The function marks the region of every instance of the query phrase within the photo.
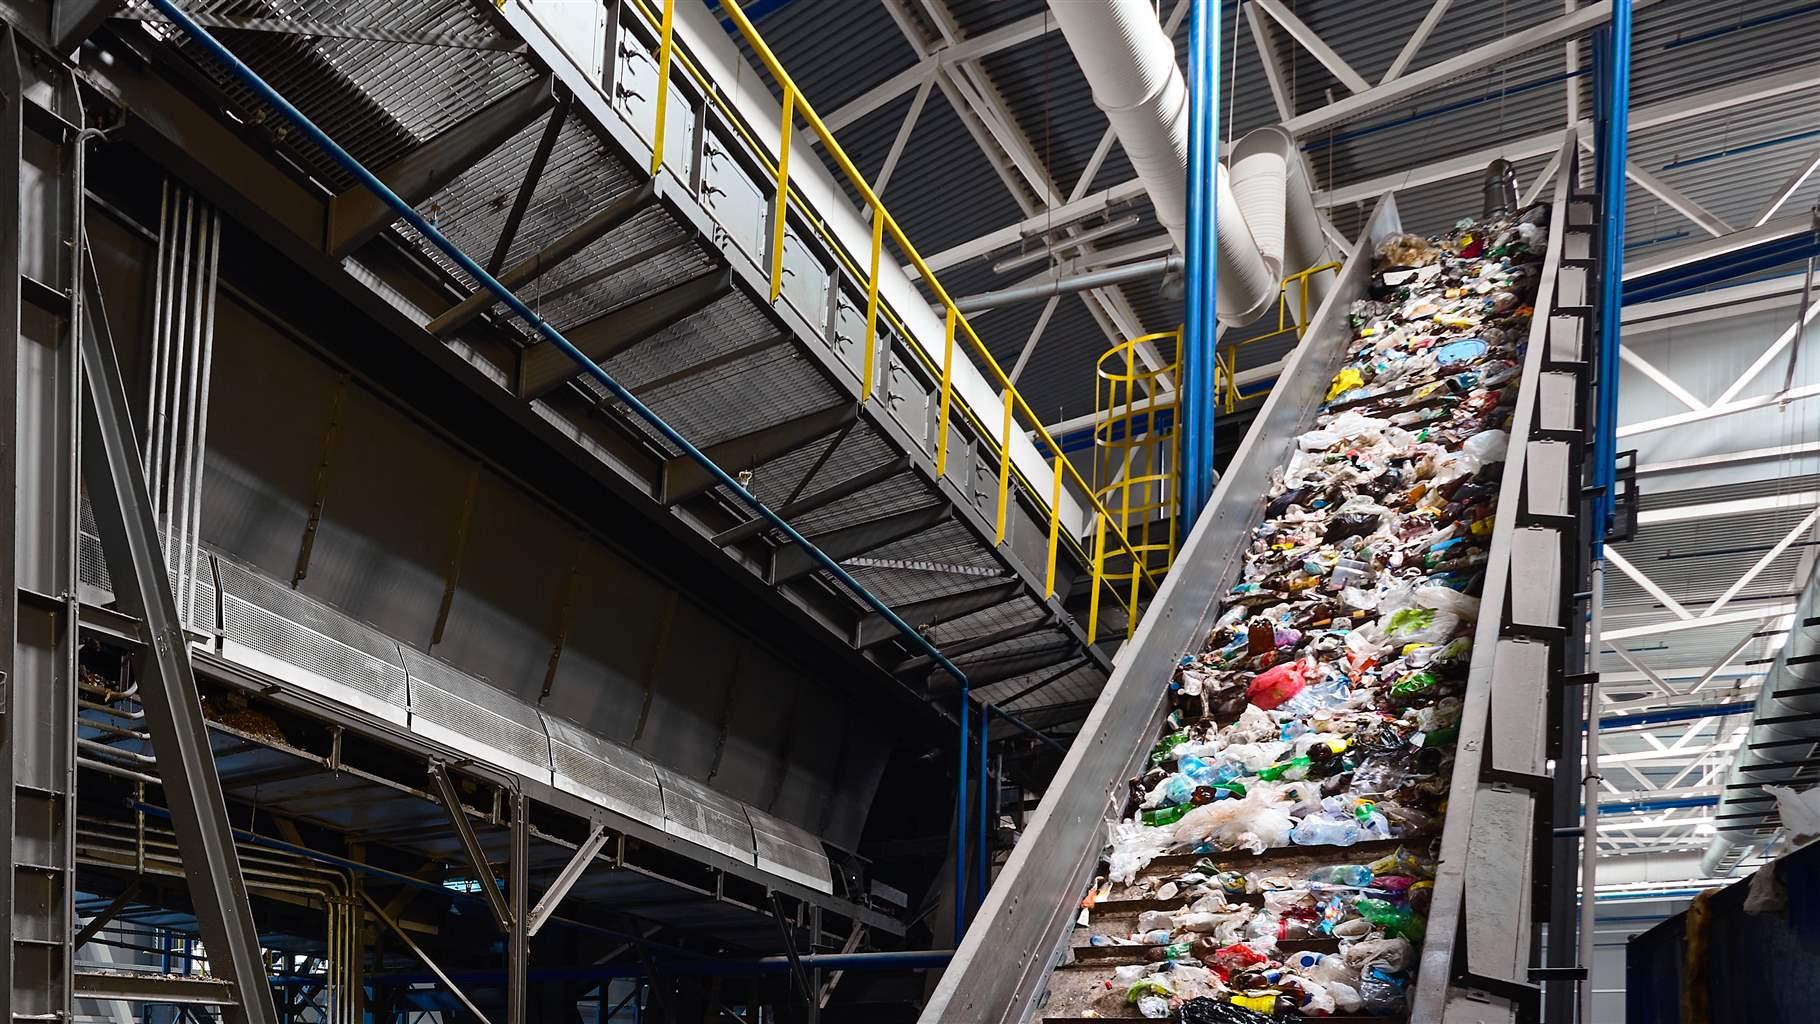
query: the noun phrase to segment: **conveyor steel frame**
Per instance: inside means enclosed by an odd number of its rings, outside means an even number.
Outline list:
[[[1042,1003],[1049,975],[1063,956],[1078,902],[1103,854],[1107,822],[1124,812],[1127,779],[1138,772],[1167,713],[1162,682],[1182,655],[1196,647],[1221,612],[1220,599],[1238,574],[1274,470],[1280,467],[1321,406],[1327,383],[1343,363],[1352,335],[1347,313],[1353,299],[1366,294],[1376,242],[1401,229],[1393,195],[1385,195],[1366,222],[1364,238],[1346,263],[1300,344],[1289,354],[1281,380],[1300,382],[1300,387],[1278,386],[1269,394],[1135,636],[1129,644],[1025,831],[920,1018],[921,1024],[1017,1024],[1032,1018]],[[1497,571],[1487,580],[1465,706],[1440,870],[1411,1020],[1440,1022],[1444,1006],[1461,991],[1455,929],[1468,879],[1468,833],[1480,784],[1481,761],[1489,716],[1491,668],[1501,624],[1506,572]],[[1522,401],[1512,438],[1528,435],[1549,320],[1539,308],[1552,292],[1567,204],[1557,202],[1523,377]],[[1500,514],[1493,534],[1491,564],[1507,566],[1516,516]],[[1504,494],[1521,493],[1524,445],[1514,440],[1504,475]],[[1566,135],[1554,192],[1559,197],[1570,188],[1574,137]],[[1507,1000],[1474,992],[1480,1011],[1502,1014]],[[1533,854],[1534,836],[1526,829],[1504,838]],[[1509,965],[1510,977],[1522,977],[1527,959]]]

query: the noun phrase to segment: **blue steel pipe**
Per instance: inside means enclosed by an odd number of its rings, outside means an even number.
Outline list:
[[[1185,263],[1186,303],[1181,361],[1182,452],[1180,514],[1183,534],[1191,530],[1211,495],[1216,407],[1215,373],[1217,264],[1217,190],[1220,87],[1221,0],[1192,0],[1189,65],[1190,118],[1188,164],[1188,201]]]
[[[464,252],[250,68],[170,0],[151,0],[154,6],[248,88],[287,119],[340,166],[542,336],[741,501],[799,547],[960,683],[961,713],[959,717],[959,777],[957,781],[956,945],[962,933],[966,892],[968,808],[966,802],[969,731],[970,688],[966,675],[946,656],[836,562],[737,481],[529,307],[526,303]],[[1066,749],[1047,736],[1041,738],[1059,749]]]
[[[1603,560],[1604,538],[1613,514],[1616,480],[1616,428],[1619,381],[1620,316],[1623,299],[1623,258],[1629,97],[1630,93],[1632,0],[1613,0],[1611,25],[1603,32],[1606,43],[1600,68],[1602,117],[1597,151],[1599,171],[1602,243],[1600,253],[1599,361],[1594,469],[1598,491],[1594,504],[1592,555],[1595,560]]]
[[[1719,798],[1715,796],[1700,796],[1702,797],[1670,798],[1625,802],[1600,803],[1597,810],[1601,816],[1609,814],[1632,814],[1666,810],[1708,807],[1716,806]]]
[[[1609,729],[1697,720],[1706,718],[1745,715],[1751,714],[1755,708],[1755,702],[1736,702],[1727,704],[1671,708],[1628,715],[1603,716],[1599,720],[1600,729]]]

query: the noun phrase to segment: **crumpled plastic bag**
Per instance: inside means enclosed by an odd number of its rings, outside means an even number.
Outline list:
[[[1245,743],[1259,743],[1276,740],[1279,733],[1279,727],[1266,711],[1248,703],[1235,723],[1223,730],[1229,742],[1227,750],[1234,744]]]
[[[1448,612],[1467,622],[1476,621],[1480,605],[1480,600],[1447,587],[1435,585],[1427,585],[1416,588],[1412,595],[1419,605],[1441,612]]]
[[[1506,456],[1510,440],[1508,432],[1501,430],[1487,430],[1474,435],[1462,443],[1462,450],[1466,453],[1474,456],[1483,464],[1502,462]]]
[[[1820,785],[1803,791],[1797,791],[1786,787],[1764,786],[1764,792],[1776,797],[1777,809],[1784,827],[1799,843],[1820,837]]]
[[[1278,786],[1258,785],[1252,787],[1244,798],[1220,800],[1191,809],[1173,827],[1176,847],[1193,847],[1206,843],[1220,850],[1242,849],[1258,855],[1265,850],[1289,845],[1289,836],[1293,823],[1280,804]]]
[[[1298,660],[1277,665],[1256,676],[1247,688],[1247,700],[1251,705],[1267,711],[1274,709],[1300,692],[1306,685],[1306,672],[1308,667],[1305,660]]]
[[[1385,624],[1386,635],[1397,644],[1438,644],[1447,642],[1460,629],[1461,617],[1453,612],[1421,607],[1399,609],[1390,615]]]
[[[1325,401],[1331,402],[1338,397],[1348,392],[1363,386],[1364,382],[1360,371],[1354,367],[1348,366],[1339,371],[1332,380],[1325,396]]]
[[[1744,913],[1756,915],[1778,913],[1785,909],[1787,904],[1786,892],[1775,877],[1776,862],[1772,860],[1759,869],[1751,876],[1743,906]]]
[[[1108,852],[1109,879],[1115,883],[1128,884],[1156,857],[1166,853],[1174,838],[1173,829],[1146,826],[1134,821],[1121,821],[1108,824]]]

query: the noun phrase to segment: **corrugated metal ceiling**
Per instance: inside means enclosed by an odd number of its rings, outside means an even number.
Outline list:
[[[1580,83],[1581,115],[1591,114],[1590,47],[1581,43],[1581,71],[1569,73],[1563,46],[1552,46],[1477,70],[1395,106],[1381,107],[1305,142],[1317,184],[1337,187],[1564,126],[1569,79]],[[1820,151],[1820,114],[1809,93],[1635,135],[1632,159],[1736,227],[1752,223],[1774,190]],[[1735,6],[1663,0],[1637,13],[1632,96],[1637,106],[1809,63],[1820,6],[1803,0]],[[894,213],[926,254],[1021,219],[1018,204],[939,89],[931,95],[887,195]],[[1108,125],[1060,32],[1050,31],[984,58],[979,64],[1063,200],[1072,192]],[[829,111],[913,65],[916,55],[883,3],[795,0],[765,16],[759,24],[820,110]],[[1287,5],[1368,82],[1380,80],[1429,9],[1426,3],[1361,4],[1340,0],[1292,0]],[[1060,308],[1023,383],[1038,408],[1078,408],[1091,383],[1092,363],[1106,343],[1100,327],[1076,299]],[[1559,0],[1499,0],[1451,8],[1410,65],[1419,68],[1562,15]],[[1237,135],[1278,119],[1243,3],[1228,3],[1223,31],[1227,134]],[[936,5],[965,38],[1045,15],[1043,0],[895,0],[926,41],[940,39],[930,8]],[[1401,198],[1405,221],[1413,230],[1435,231],[1478,207],[1478,182],[1470,177],[1408,190]],[[1317,60],[1269,22],[1297,112],[1315,109],[1348,92]],[[907,93],[843,130],[842,142],[866,173],[876,173],[911,103]],[[1629,218],[1632,249],[1698,238],[1699,230],[1657,198],[1633,186]],[[1026,338],[1036,315],[1019,311],[980,319],[990,347],[1009,363]],[[1179,307],[1147,286],[1124,289],[1147,330],[1167,330],[1179,319]],[[942,276],[953,295],[1006,286],[1029,271],[994,276],[978,261]],[[1115,144],[1092,183],[1099,190],[1131,178],[1130,163]],[[1340,230],[1354,231],[1364,210],[1348,207],[1332,211]],[[1785,209],[1803,209],[1820,191],[1818,176]],[[1543,159],[1518,162],[1524,180],[1539,172]],[[1186,66],[1186,24],[1176,34],[1179,62]],[[1148,210],[1137,235],[1158,233]],[[1159,0],[1159,16],[1166,19],[1175,4]]]

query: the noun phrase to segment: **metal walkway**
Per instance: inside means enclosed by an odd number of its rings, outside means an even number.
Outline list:
[[[757,84],[733,42],[705,11],[678,4],[667,54],[660,11],[637,0],[607,5],[600,26],[591,6],[442,2],[361,5],[358,26],[332,35],[299,35],[353,18],[333,3],[307,3],[260,27],[224,3],[185,6],[244,60],[445,234],[533,304],[538,313],[954,660],[986,701],[1054,679],[1020,706],[1091,700],[1111,664],[1083,629],[1096,562],[1086,549],[1097,499],[1064,458],[1024,432],[1041,428],[1013,392],[1008,413],[997,368],[968,361],[970,326],[942,323],[895,262],[871,254],[878,239],[799,136],[794,167],[778,157],[778,101]],[[114,23],[147,61],[103,75],[141,119],[145,144],[194,172],[204,192],[418,350],[621,492],[688,544],[717,552],[735,578],[774,595],[840,646],[929,700],[952,690],[882,619],[555,349],[474,290],[476,282],[406,227],[301,133],[261,127],[283,122],[196,45],[166,30],[150,6],[130,5]],[[163,76],[173,74],[249,127],[196,120]],[[1104,586],[1100,639],[1125,636],[1127,588]],[[669,67],[660,170],[652,174],[659,64]],[[292,176],[254,165],[263,150],[294,166]],[[787,211],[776,202],[779,163],[792,186]]]

